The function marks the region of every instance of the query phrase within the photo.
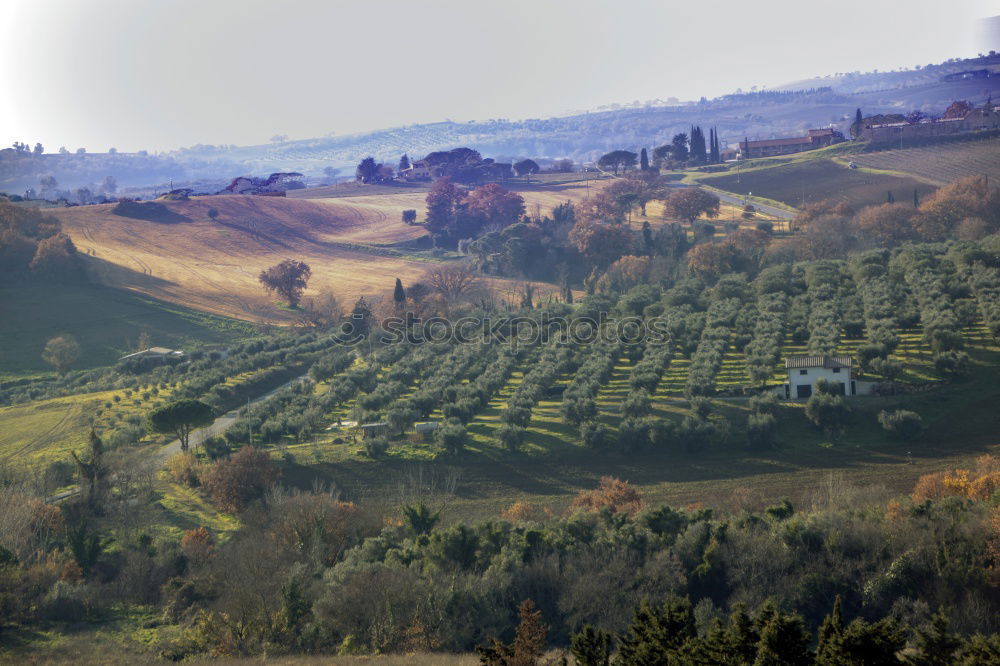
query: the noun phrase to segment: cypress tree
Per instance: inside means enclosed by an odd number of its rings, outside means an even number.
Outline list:
[[[891,190],[889,190],[887,196],[887,202],[891,204],[892,203],[894,203],[894,196]]]
[[[692,160],[697,164],[704,164],[707,160],[707,156],[706,143],[703,131],[700,127],[692,126],[691,130],[690,145],[690,152]]]
[[[403,171],[410,168],[411,164],[407,154],[404,153],[401,157],[399,162],[397,171]]]
[[[649,171],[649,162],[647,152],[647,148],[643,147],[640,153],[640,169],[643,171]]]
[[[400,279],[396,278],[395,286],[394,290],[393,299],[395,303],[400,304],[404,303],[406,299],[406,294]]]
[[[916,188],[914,188],[913,193],[913,204],[915,208],[919,207],[919,197],[918,192]]]
[[[859,124],[862,123],[863,119],[862,113],[860,108],[857,108],[856,112],[855,121],[855,122]]]

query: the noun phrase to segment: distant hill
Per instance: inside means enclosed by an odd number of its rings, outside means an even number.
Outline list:
[[[480,122],[444,122],[405,126],[346,136],[308,139],[256,146],[195,146],[163,154],[24,155],[8,149],[0,152],[0,190],[19,194],[29,187],[38,188],[41,176],[54,175],[61,188],[94,187],[108,175],[116,177],[120,187],[159,186],[159,191],[183,185],[202,192],[217,191],[234,176],[248,174],[263,175],[276,171],[297,171],[306,175],[309,186],[330,181],[324,170],[327,166],[341,169],[340,176],[351,176],[359,158],[370,154],[393,165],[403,152],[418,158],[431,151],[466,145],[492,157],[570,158],[587,162],[612,149],[650,147],[667,142],[674,133],[688,131],[691,125],[717,126],[722,142],[732,144],[745,137],[762,138],[797,134],[810,127],[836,126],[845,130],[858,107],[867,115],[920,109],[928,113],[939,113],[952,101],[962,98],[979,104],[990,94],[1000,98],[1000,77],[943,80],[966,71],[1000,69],[1000,55],[930,65],[905,72],[849,73],[797,82],[771,90],[726,95],[715,99],[672,105],[629,106],[546,119],[509,120],[497,119]]]

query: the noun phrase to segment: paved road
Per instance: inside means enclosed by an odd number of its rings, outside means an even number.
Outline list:
[[[189,438],[189,446],[196,447],[211,437],[221,435],[237,421],[240,407],[230,411],[218,417],[209,425],[192,431]],[[181,451],[180,439],[176,439],[161,447],[153,454],[155,462],[162,467],[170,456],[177,454]],[[252,406],[268,400],[284,389],[307,379],[309,375],[303,375],[293,379],[265,394],[249,402]],[[79,488],[74,488],[49,497],[45,500],[50,503],[55,503],[76,495],[80,492]]]
[[[780,219],[789,220],[793,218],[795,214],[790,211],[751,201],[755,209],[766,214]],[[741,206],[745,205],[743,197],[724,193],[717,190],[709,190],[724,202]]]

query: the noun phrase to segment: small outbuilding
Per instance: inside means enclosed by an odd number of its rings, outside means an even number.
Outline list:
[[[365,424],[358,426],[362,432],[363,439],[370,439],[389,435],[389,424],[385,422]]]

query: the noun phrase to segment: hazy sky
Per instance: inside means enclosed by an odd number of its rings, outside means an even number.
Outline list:
[[[977,53],[986,46],[976,37],[976,19],[1000,13],[1000,0],[825,1],[801,0],[501,0],[352,0],[0,0],[0,72],[6,89],[0,100],[0,143],[42,141],[47,151],[84,146],[89,150],[163,150],[200,143],[262,144],[278,133],[301,139],[428,121],[542,117],[609,104],[670,97],[693,99],[836,72],[909,67]]]

